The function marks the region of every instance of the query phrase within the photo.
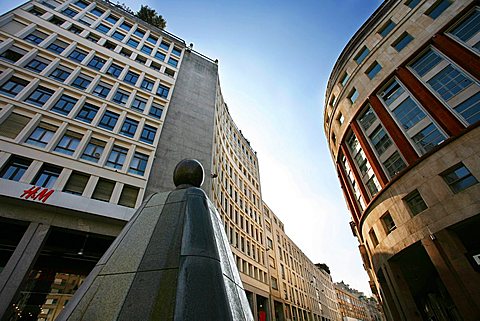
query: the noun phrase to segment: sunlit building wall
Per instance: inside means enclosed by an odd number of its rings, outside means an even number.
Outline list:
[[[372,291],[379,296],[389,320],[474,320],[480,318],[479,266],[480,244],[477,231],[480,227],[480,184],[479,140],[480,100],[480,12],[477,1],[430,0],[384,1],[346,45],[334,67],[328,83],[325,101],[324,125],[329,147],[352,219],[351,226],[360,243],[359,247],[365,267],[370,277]]]

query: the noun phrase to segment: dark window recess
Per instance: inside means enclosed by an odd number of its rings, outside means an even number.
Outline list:
[[[11,49],[8,49],[1,54],[0,57],[1,58],[12,63],[14,63],[21,59],[27,52],[26,51],[16,47],[12,47]]]
[[[90,124],[98,112],[99,108],[95,106],[88,103],[85,103],[75,118],[79,120],[83,121]]]
[[[33,185],[51,189],[54,185],[60,174],[62,170],[62,168],[52,165],[48,164],[44,164],[39,171],[36,176],[32,183]]]
[[[391,215],[387,211],[381,218],[381,220],[385,228],[386,234],[388,234],[392,232],[392,231],[396,229],[396,226],[394,221]]]
[[[64,192],[76,195],[82,195],[83,192],[87,184],[90,177],[89,175],[83,173],[77,172],[72,172],[63,190],[63,192]]]
[[[408,194],[404,199],[404,201],[410,210],[413,215],[415,215],[423,211],[428,208],[428,207],[421,196],[417,189]]]
[[[63,115],[68,115],[69,113],[77,102],[77,99],[74,98],[70,96],[63,94],[60,98],[51,109],[53,111],[59,113]]]
[[[138,199],[139,188],[127,185],[124,185],[124,186],[121,193],[118,204],[124,206],[134,208],[136,203],[137,197]]]
[[[115,182],[114,181],[106,180],[108,179],[99,178],[99,179],[92,195],[92,198],[98,200],[102,201],[109,202],[115,186]]]
[[[40,107],[44,105],[49,98],[53,95],[54,91],[50,89],[40,86],[39,86],[32,92],[26,100],[26,102],[33,104]]]
[[[0,173],[0,177],[8,180],[19,181],[28,168],[33,161],[30,159],[24,158],[16,156],[12,156],[4,166]]]
[[[28,83],[27,81],[13,76],[12,78],[11,78],[0,87],[0,93],[12,97],[14,97],[29,84]]]
[[[79,49],[75,49],[68,57],[69,58],[72,60],[79,62],[82,62],[85,57],[87,56],[87,52],[84,51]]]
[[[478,183],[478,181],[471,173],[461,162],[442,173],[441,175],[444,180],[453,192],[454,193],[458,193]]]

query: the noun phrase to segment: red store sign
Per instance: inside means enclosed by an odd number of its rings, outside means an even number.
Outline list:
[[[41,201],[44,203],[48,200],[48,198],[54,193],[53,189],[44,188],[36,186],[33,186],[29,189],[23,190],[23,194],[21,194],[20,198],[23,198],[27,200],[29,199]]]

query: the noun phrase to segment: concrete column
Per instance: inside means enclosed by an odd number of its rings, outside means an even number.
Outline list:
[[[19,289],[28,276],[28,275],[38,256],[49,233],[50,225],[31,222],[4,269],[0,275],[0,317],[3,317],[11,303],[15,298]]]
[[[477,286],[480,284],[480,276],[471,267],[465,256],[465,250],[463,246],[456,236],[451,232],[444,230],[435,234],[435,240],[428,237],[422,240],[422,244],[430,258],[459,312],[465,320],[480,320],[480,291]]]
[[[403,276],[403,273],[397,263],[393,262],[386,262],[382,268],[389,287],[396,298],[395,303],[399,312],[401,320],[408,321],[413,321],[415,320],[422,321],[421,315],[418,310],[407,283]]]

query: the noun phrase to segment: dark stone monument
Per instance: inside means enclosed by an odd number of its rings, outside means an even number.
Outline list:
[[[151,320],[166,321],[190,321],[194,320],[207,321],[253,321],[253,317],[218,212],[200,187],[204,176],[202,164],[195,160],[182,160],[175,169],[174,180],[177,189],[170,192],[153,194],[137,211],[89,275],[71,300],[56,320],[61,321],[147,321]]]

